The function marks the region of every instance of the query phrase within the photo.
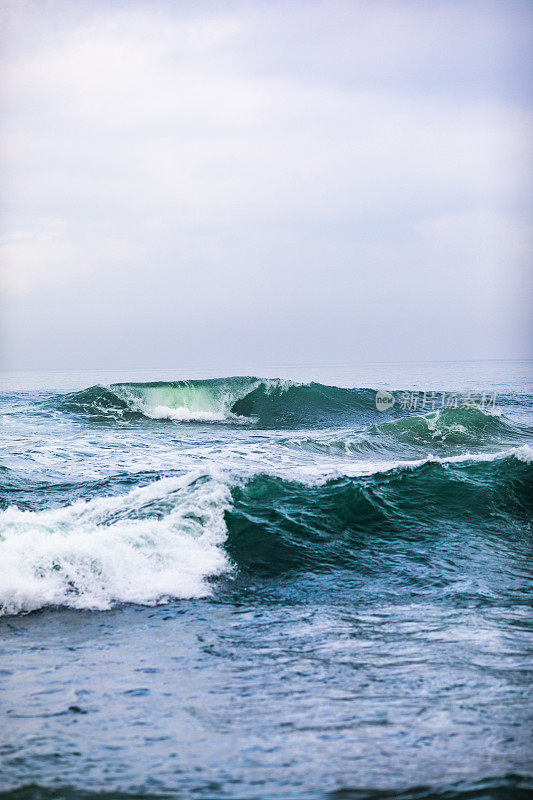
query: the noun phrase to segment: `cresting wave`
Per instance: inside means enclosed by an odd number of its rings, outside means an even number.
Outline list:
[[[376,417],[375,394],[371,389],[348,389],[314,383],[301,384],[275,379],[263,379],[251,376],[188,381],[145,383],[121,383],[108,386],[96,386],[58,398],[61,410],[97,418],[112,418],[125,419],[132,415],[142,415],[149,418],[183,421],[214,422],[228,421],[239,422],[254,422],[266,427],[293,427],[348,422],[355,418],[370,419]]]
[[[379,573],[385,569],[385,552],[394,552],[394,562],[404,568],[406,544],[413,541],[427,553],[437,540],[438,549],[444,547],[449,530],[454,531],[459,517],[473,533],[481,530],[484,541],[491,536],[501,539],[502,522],[508,535],[513,530],[517,536],[527,535],[533,512],[531,487],[533,482],[532,449],[527,445],[507,455],[467,457],[428,460],[422,463],[399,465],[390,470],[354,477],[344,476],[311,486],[266,475],[258,475],[233,491],[233,504],[226,514],[228,527],[227,552],[241,568],[270,575],[293,571],[334,571],[339,568],[356,569],[364,574]]]
[[[236,569],[255,574],[272,575],[295,571],[332,571],[345,568],[365,573],[392,568],[411,541],[442,545],[460,515],[467,524],[466,529],[484,537],[525,536],[533,512],[531,448],[524,446],[504,455],[426,461],[357,477],[345,476],[310,485],[261,474],[245,480],[213,471],[162,479],[118,496],[82,501],[54,510],[24,511],[12,506],[0,514],[0,559],[4,567],[0,584],[0,609],[6,614],[31,611],[46,606],[64,605],[79,609],[107,609],[116,603],[152,604],[169,599],[207,596],[212,590],[210,579]],[[387,561],[392,546],[397,557]],[[438,580],[447,580],[443,571]]]

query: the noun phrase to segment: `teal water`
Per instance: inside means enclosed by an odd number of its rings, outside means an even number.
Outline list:
[[[212,798],[526,798],[532,789],[531,694],[531,557],[533,398],[530,361],[248,369],[244,378],[218,372],[4,373],[0,401],[3,447],[0,469],[0,712],[0,798],[187,797]],[[395,404],[381,411],[376,405],[376,390],[391,392]]]

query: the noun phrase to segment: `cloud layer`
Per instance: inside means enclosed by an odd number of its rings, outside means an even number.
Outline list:
[[[521,356],[527,354],[528,268],[532,256],[530,155],[531,106],[528,79],[533,14],[527,4],[323,2],[167,3],[45,2],[3,3],[1,253],[3,277],[3,363],[8,367],[157,367],[312,362]]]

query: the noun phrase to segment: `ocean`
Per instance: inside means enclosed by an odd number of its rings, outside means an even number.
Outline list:
[[[527,798],[533,789],[532,704],[532,631],[533,386],[530,360],[245,368],[2,373],[1,381],[2,457],[0,469],[0,800],[191,798],[222,800],[310,800]]]

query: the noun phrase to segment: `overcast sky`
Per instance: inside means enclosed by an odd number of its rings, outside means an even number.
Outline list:
[[[531,70],[533,2],[281,0],[236,2],[84,0],[2,0],[2,37],[0,240],[2,272],[2,363],[5,368],[113,368],[233,365],[355,363],[362,361],[510,357],[528,356],[533,240],[531,225]]]

